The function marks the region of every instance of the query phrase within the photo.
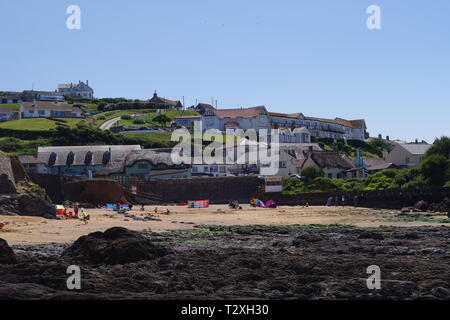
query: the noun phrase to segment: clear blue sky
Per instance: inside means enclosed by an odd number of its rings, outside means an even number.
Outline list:
[[[264,0],[191,0],[127,0],[62,0],[18,1],[0,0],[0,39],[0,90],[17,90],[30,89],[33,82],[38,90],[55,90],[58,83],[89,79],[97,97],[150,98],[155,88],[160,96],[181,100],[184,95],[188,105],[194,104],[196,98],[205,103],[217,98],[219,107],[227,108],[265,105],[269,110],[288,113],[301,112],[306,115],[320,117],[365,118],[371,135],[383,134],[395,138],[411,140],[418,138],[432,142],[435,137],[450,134],[450,0],[307,0],[268,1]],[[367,7],[373,4],[380,5],[382,12],[382,30],[371,31],[366,28]],[[72,4],[81,6],[82,29],[74,31],[66,28],[66,8]]]

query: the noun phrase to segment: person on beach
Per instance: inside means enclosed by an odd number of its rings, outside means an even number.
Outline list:
[[[346,206],[345,205],[345,197],[346,196],[342,195],[341,202],[342,207]]]
[[[83,209],[85,208],[81,208],[81,216],[80,220],[84,222],[86,225],[88,222],[89,219],[90,221],[90,215]]]

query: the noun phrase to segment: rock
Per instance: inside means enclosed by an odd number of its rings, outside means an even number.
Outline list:
[[[414,204],[414,208],[416,209],[424,212],[427,211],[429,206],[428,206],[427,202],[426,202],[422,200],[419,201]]]
[[[62,256],[71,260],[84,261],[95,264],[102,264],[113,265],[130,263],[145,260],[150,260],[170,254],[171,250],[153,242],[136,232],[120,227],[114,227],[103,232],[95,232],[88,235],[80,237],[75,243],[64,251]]]
[[[13,182],[10,180],[6,174],[0,174],[0,193],[16,193],[16,189]]]
[[[0,194],[0,214],[5,215],[37,216],[50,216],[55,217],[56,214],[54,206],[42,197],[36,195],[24,193],[25,194]]]
[[[15,255],[13,251],[5,240],[0,238],[0,264],[13,264],[17,263],[17,260]]]
[[[450,290],[446,288],[442,287],[438,287],[432,290],[432,294],[437,297],[443,299],[450,299]]]

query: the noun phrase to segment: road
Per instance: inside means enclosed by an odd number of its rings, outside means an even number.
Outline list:
[[[101,125],[100,125],[99,129],[102,130],[108,130],[117,122],[121,119],[121,117],[117,117],[106,121]]]

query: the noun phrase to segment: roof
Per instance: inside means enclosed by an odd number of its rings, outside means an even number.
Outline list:
[[[17,100],[22,100],[21,97],[22,96],[12,95],[0,95],[0,100],[4,99]]]
[[[248,108],[232,109],[211,109],[211,110],[217,117],[221,119],[228,118],[253,118],[259,116],[259,114],[263,112],[265,113],[267,112],[265,107],[263,106],[259,106],[255,107]]]
[[[52,91],[38,91],[30,90],[26,90],[22,92],[25,94],[38,94],[47,95],[64,96],[61,93]]]
[[[298,113],[288,114],[283,113],[269,112],[269,114],[270,116],[279,117],[293,118],[296,119],[301,116],[303,116],[302,113]]]
[[[342,158],[340,154],[336,152],[322,151],[312,151],[309,157],[316,163],[318,167],[323,168],[337,168],[347,170],[353,168],[352,164]]]
[[[382,158],[363,158],[364,163],[369,167],[382,165],[388,163]]]
[[[363,129],[367,128],[366,127],[366,124],[364,119],[360,119],[358,120],[350,120],[350,122],[354,128]]]
[[[168,104],[166,105],[176,106],[181,105],[181,102],[178,100],[172,100],[164,98],[157,96],[156,90],[153,96],[150,100],[150,102],[159,103]]]
[[[369,171],[378,171],[390,168],[396,166],[392,163],[388,163],[386,162],[384,163],[372,166],[370,166],[366,169]]]
[[[83,166],[86,165],[86,156],[89,152],[92,153],[92,159],[89,165],[103,165],[104,153],[111,151],[111,162],[121,161],[132,151],[141,150],[141,145],[125,145],[107,146],[103,146],[78,146],[44,147],[38,147],[38,159],[48,164],[52,153],[56,153],[56,158],[53,166],[66,166],[68,155],[72,152],[74,155],[73,163],[70,165],[79,165]]]
[[[83,82],[84,81],[79,81],[78,83],[60,84],[58,84],[58,89],[65,89],[76,88],[83,85],[84,86],[88,87],[88,88],[92,89],[88,84]]]
[[[19,160],[22,164],[45,164],[44,162],[33,156],[30,156],[25,155],[21,156],[18,156]]]
[[[173,149],[169,148],[161,148],[159,149],[146,149],[134,150],[128,153],[119,161],[109,164],[101,170],[96,172],[96,176],[105,176],[116,173],[120,173],[124,171],[125,167],[129,167],[133,166],[136,162],[141,161],[148,161],[154,166],[161,164],[171,167],[175,165],[172,160],[171,154]]]
[[[38,101],[34,102],[22,102],[21,105],[25,110],[35,109],[36,110],[51,110],[64,111],[77,112],[81,112],[81,109],[79,107],[75,107],[70,105],[66,102],[41,101]]]
[[[12,112],[9,108],[1,106],[0,107],[0,113],[12,113]]]
[[[427,151],[432,145],[428,144],[419,144],[413,143],[411,144],[399,144],[399,145],[410,153],[416,155],[421,155],[426,153]]]

